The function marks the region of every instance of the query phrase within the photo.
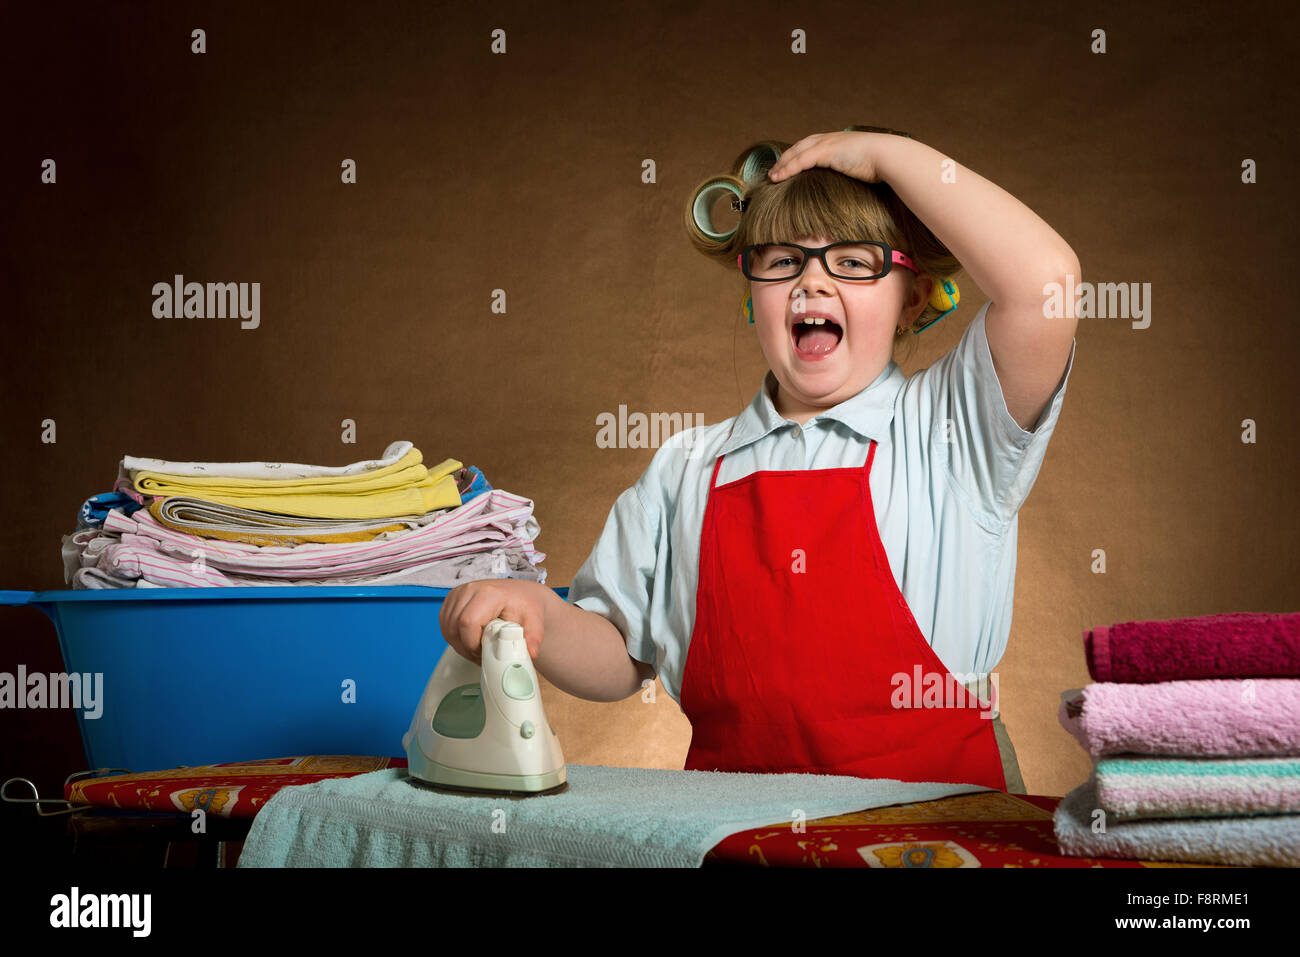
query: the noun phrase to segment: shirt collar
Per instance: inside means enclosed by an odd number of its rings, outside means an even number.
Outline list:
[[[899,367],[892,360],[874,381],[859,393],[839,404],[818,414],[815,419],[831,419],[842,423],[864,438],[880,441],[885,437],[893,418],[896,398],[906,379]],[[732,433],[716,454],[724,455],[760,439],[776,430],[797,424],[779,415],[772,401],[779,383],[770,369],[764,375],[763,384],[752,401],[737,418]]]

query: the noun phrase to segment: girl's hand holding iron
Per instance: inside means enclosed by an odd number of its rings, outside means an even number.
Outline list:
[[[484,627],[496,617],[522,625],[530,657],[536,660],[544,635],[545,612],[548,601],[562,601],[556,593],[542,583],[515,579],[488,579],[468,582],[451,590],[442,603],[439,619],[442,634],[448,645],[470,661],[481,665],[481,646]]]

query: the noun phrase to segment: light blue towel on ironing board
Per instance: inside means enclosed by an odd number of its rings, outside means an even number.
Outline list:
[[[812,774],[753,774],[567,765],[567,791],[527,797],[459,795],[436,791],[410,781],[405,769],[390,769],[281,789],[256,816],[240,856],[239,866],[536,867],[596,866],[699,867],[709,850],[730,834],[762,826],[791,826],[794,822],[902,803],[918,802],[990,789],[971,784],[925,783]]]

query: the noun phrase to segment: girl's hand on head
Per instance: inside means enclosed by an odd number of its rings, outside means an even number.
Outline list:
[[[769,178],[774,182],[778,182],[806,169],[818,166],[830,168],[849,176],[868,182],[877,182],[878,178],[873,157],[876,144],[889,134],[872,133],[857,131],[836,132],[813,134],[798,141],[785,151],[769,171]]]

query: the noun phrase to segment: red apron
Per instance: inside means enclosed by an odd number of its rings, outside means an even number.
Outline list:
[[[684,769],[747,772],[800,772],[971,784],[1006,790],[1001,759],[991,719],[982,717],[976,699],[950,675],[921,633],[893,577],[877,526],[868,478],[877,443],[872,440],[864,467],[759,472],[717,487],[722,455],[715,464],[703,521],[696,617],[684,671],[680,703],[694,730]],[[905,702],[915,704],[916,665],[923,676],[943,676],[938,691],[957,707],[896,707],[890,702],[903,695],[894,676],[907,676]]]

